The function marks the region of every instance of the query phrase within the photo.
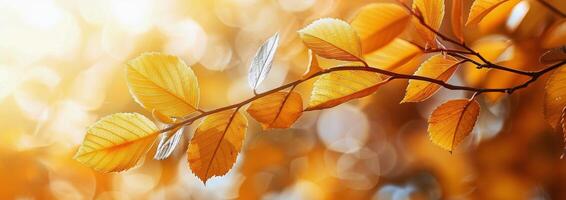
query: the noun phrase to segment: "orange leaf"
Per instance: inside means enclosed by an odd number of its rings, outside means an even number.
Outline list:
[[[566,60],[566,46],[562,46],[562,47],[549,50],[543,54],[540,58],[540,62],[542,63],[546,63],[546,64],[560,61],[565,60]]]
[[[252,117],[262,124],[263,129],[270,128],[287,128],[291,126],[302,114],[303,110],[303,104],[300,94],[293,92],[277,92],[260,98],[252,102],[247,111]]]
[[[566,105],[566,67],[561,67],[556,70],[549,78],[546,84],[545,91],[544,103],[545,115],[547,121],[554,129],[558,126],[562,112],[562,110]]]
[[[318,60],[316,56],[311,50],[308,51],[309,59],[309,65],[306,72],[302,75],[302,76],[303,79],[307,78],[319,72],[320,71],[322,71],[322,69],[319,64]]]
[[[415,45],[411,43],[401,39],[397,38],[382,48],[380,49],[365,55],[364,57],[369,65],[377,68],[394,71],[399,68],[406,63],[410,61],[422,53],[422,51]]]
[[[478,52],[485,58],[489,60],[493,61],[500,57],[512,44],[512,43],[503,38],[495,38],[491,39],[486,39],[480,40],[473,44],[471,48]],[[469,63],[464,64],[463,74],[464,79],[470,86],[475,87],[482,87],[484,84],[490,70],[486,68],[476,69],[476,65]],[[481,63],[480,59],[473,57],[471,58],[476,61]]]
[[[480,22],[487,14],[498,6],[504,3],[509,0],[475,0],[472,5],[470,11],[466,24],[466,26],[468,26]]]
[[[423,62],[419,68],[414,75],[427,77],[439,80],[446,82],[454,73],[458,65],[462,63],[453,57],[449,56],[445,56],[441,54],[436,54],[428,59],[427,61]],[[424,81],[416,80],[409,80],[409,83],[406,89],[406,93],[404,98],[400,103],[407,102],[418,102],[423,101],[429,98],[436,93],[440,86],[436,84]]]
[[[458,100],[451,100],[441,105],[434,110],[430,117],[428,122],[429,124],[428,128],[429,136],[433,143],[446,150],[451,151],[467,137],[471,132],[476,122],[480,108],[479,104],[475,100],[462,99]]]
[[[464,9],[463,4],[463,0],[453,0],[452,2],[451,17],[451,24],[453,33],[460,42],[464,42],[464,38],[463,29],[464,29],[463,22],[463,15]]]
[[[439,30],[442,24],[443,19],[445,12],[445,7],[444,0],[413,0],[413,8],[421,13],[423,19],[426,24],[435,30]],[[421,37],[431,46],[436,46],[436,38],[435,34],[425,27],[418,22],[416,22],[415,28]]]
[[[224,175],[231,169],[235,162],[239,151],[241,150],[247,127],[247,120],[244,115],[233,109],[212,114],[206,117],[198,127],[194,135],[189,144],[187,152],[189,165],[193,173],[201,179],[204,183],[213,176],[220,176]]]

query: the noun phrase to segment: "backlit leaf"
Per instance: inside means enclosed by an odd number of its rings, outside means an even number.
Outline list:
[[[248,123],[244,115],[233,109],[212,114],[206,117],[199,126],[190,142],[187,152],[189,165],[193,173],[205,183],[209,179],[214,176],[220,176],[224,175],[231,169],[235,162],[238,154],[241,150]]]
[[[357,15],[353,20],[351,24],[358,34],[361,40],[363,53],[369,53],[386,45],[402,33],[407,25],[410,21],[411,17],[409,13],[405,9],[398,5],[390,3],[374,3],[362,7]]]
[[[385,83],[381,75],[372,72],[362,71],[337,71],[322,75],[320,77],[314,84],[308,106],[305,110],[315,110],[333,107],[353,99],[364,97],[374,93],[381,85]]]
[[[170,132],[162,135],[159,141],[154,158],[156,160],[162,160],[168,158],[172,153],[173,152],[180,141],[182,137],[184,131],[184,127],[179,127],[181,128],[174,129],[170,131]],[[174,133],[172,136],[168,137],[169,133]]]
[[[267,76],[272,67],[273,59],[278,47],[279,39],[279,33],[277,33],[271,37],[259,48],[254,57],[250,65],[250,68],[248,74],[248,82],[251,88],[255,90],[259,85]]]
[[[167,124],[171,124],[175,122],[175,120],[170,117],[165,115],[157,110],[158,109],[153,109],[152,112],[152,117],[156,120],[162,123]]]
[[[362,53],[360,40],[354,29],[347,23],[338,19],[324,18],[315,21],[298,32],[305,45],[319,56],[332,59],[350,61],[362,61]]]
[[[322,71],[322,69],[319,64],[318,60],[316,56],[311,50],[308,51],[309,59],[309,64],[307,68],[307,70],[302,76],[303,79],[307,78],[315,74],[320,71]]]
[[[472,5],[470,11],[466,24],[466,26],[472,25],[477,23],[481,21],[487,14],[498,6],[507,1],[509,0],[475,0]]]
[[[413,0],[413,9],[418,10],[421,14],[424,22],[435,30],[439,30],[442,24],[443,19],[445,12],[445,7],[444,0]],[[417,22],[415,27],[420,36],[431,46],[436,46],[436,39],[435,34],[428,29],[424,26]]]
[[[182,117],[197,111],[199,100],[199,91],[197,79],[193,71],[178,57],[159,53],[145,53],[140,56],[132,60],[127,63],[127,81],[130,92],[134,97],[138,103],[148,110],[155,109],[167,116],[174,117]]]
[[[88,128],[85,138],[74,158],[76,160],[98,171],[107,172],[117,172],[129,169],[137,165],[149,150],[155,141],[157,135],[158,129],[154,123],[147,118],[140,114],[134,113],[117,113],[103,118],[98,121]]]
[[[463,31],[464,27],[463,22],[463,15],[464,9],[463,4],[463,0],[453,0],[452,2],[451,17],[451,24],[453,33],[460,42],[464,42],[464,35]]]
[[[540,62],[542,63],[546,63],[546,64],[560,61],[565,60],[566,60],[566,46],[562,46],[562,47],[549,50],[543,54],[540,58]]]
[[[546,84],[544,101],[545,117],[548,123],[554,128],[558,126],[563,108],[566,106],[566,67],[562,67],[557,69],[549,78]]]
[[[460,99],[458,100],[451,100],[441,105],[434,110],[428,121],[429,124],[428,129],[429,136],[432,142],[444,149],[451,151],[467,137],[472,131],[478,117],[480,108],[479,104],[474,100],[471,101],[467,99]]]
[[[436,54],[428,59],[427,61],[423,62],[419,68],[414,75],[427,77],[439,80],[446,82],[454,73],[457,67],[460,62],[455,58],[451,56],[445,56],[441,54]],[[436,84],[424,81],[417,80],[409,80],[409,83],[406,89],[406,93],[404,98],[401,102],[418,102],[423,101],[429,98],[437,92],[440,86]]]
[[[270,94],[264,97],[258,99],[252,102],[247,111],[252,117],[262,124],[263,129],[272,128],[287,128],[291,126],[302,114],[303,110],[303,104],[302,99],[300,94],[295,92],[275,92],[277,93]]]
[[[504,39],[485,39],[477,42],[472,45],[472,49],[478,52],[485,58],[492,61],[500,57],[512,44],[512,43]],[[486,68],[478,69],[477,70],[476,65],[469,63],[464,64],[463,75],[464,79],[470,86],[475,87],[481,87],[485,82],[490,71],[491,70]],[[475,57],[471,58],[476,61],[481,63],[481,60]]]
[[[368,54],[364,55],[364,57],[370,66],[382,69],[394,71],[401,66],[422,53],[422,52],[418,47],[411,43],[401,39],[397,38],[382,48]]]

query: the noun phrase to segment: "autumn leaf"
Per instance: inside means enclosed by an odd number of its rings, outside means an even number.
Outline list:
[[[451,151],[467,137],[471,132],[479,115],[480,105],[474,100],[461,99],[457,100],[451,100],[441,105],[434,110],[428,121],[429,125],[428,128],[429,136],[433,143],[446,150]]]
[[[541,36],[542,42],[542,46],[545,48],[553,48],[560,47],[566,45],[566,37],[564,37],[566,34],[566,19],[563,19],[556,22],[550,26],[542,37]]]
[[[482,20],[487,14],[498,6],[504,3],[509,0],[475,0],[472,5],[470,11],[466,24],[466,26],[470,26],[471,25],[476,24]]]
[[[422,16],[421,16],[426,24],[435,30],[439,30],[442,24],[443,19],[445,12],[445,7],[444,0],[413,0],[413,9],[417,10]],[[436,35],[424,26],[417,22],[415,27],[420,36],[424,39],[429,45],[434,47],[436,44]]]
[[[414,75],[419,76],[427,77],[439,80],[446,82],[454,73],[458,66],[461,62],[455,58],[451,56],[447,56],[440,54],[436,54],[428,59],[427,61],[423,62],[419,68]],[[429,98],[437,92],[441,85],[439,85],[425,81],[416,80],[412,79],[414,80],[409,80],[409,83],[406,89],[406,93],[404,98],[400,103],[409,102],[418,102],[423,101]]]
[[[472,45],[472,49],[481,54],[485,59],[490,60],[495,60],[501,56],[512,44],[512,43],[504,39],[495,38],[493,39],[486,39],[478,41]],[[470,85],[474,87],[481,87],[485,82],[490,71],[490,69],[476,69],[477,66],[472,63],[467,63],[463,65],[463,76],[465,81]],[[479,62],[482,61],[478,58],[472,57],[472,60]]]
[[[364,71],[357,71],[353,70],[349,71],[343,70],[345,71],[337,71],[321,75],[319,79],[314,84],[308,106],[305,110],[318,110],[333,107],[353,99],[364,97],[374,93],[381,85],[385,83],[381,75],[372,72]]]
[[[398,5],[390,3],[372,3],[361,8],[356,16],[351,23],[352,26],[358,34],[361,40],[363,53],[368,53],[380,48],[388,44],[400,34],[402,33],[410,21],[411,17],[409,13],[403,8]]]
[[[303,110],[303,104],[302,99],[300,94],[295,92],[275,92],[277,93],[270,94],[264,97],[258,99],[252,102],[247,111],[252,117],[262,124],[263,129],[272,128],[287,128],[291,126],[302,114]]]
[[[235,162],[238,154],[242,147],[248,123],[244,115],[233,109],[212,114],[206,117],[198,127],[194,135],[189,144],[187,152],[189,165],[193,173],[205,183],[209,179],[214,176],[220,176],[224,175],[231,169]]]
[[[549,78],[547,82],[545,87],[544,104],[545,117],[548,123],[554,128],[558,126],[562,112],[562,110],[566,105],[566,68],[562,67],[555,70]]]
[[[402,39],[397,38],[382,48],[363,56],[369,65],[377,68],[394,71],[403,65],[416,57],[423,52],[415,45]]]
[[[460,42],[464,42],[464,37],[463,28],[464,30],[463,21],[463,15],[464,9],[463,4],[463,0],[453,0],[452,2],[451,17],[451,24],[453,33]]]
[[[250,68],[248,74],[248,82],[251,88],[255,90],[259,85],[267,76],[272,67],[274,56],[277,50],[279,41],[279,33],[277,33],[271,37],[259,48],[254,57],[250,65]]]
[[[549,50],[543,54],[540,58],[540,62],[543,63],[549,64],[550,63],[566,60],[566,46],[562,46],[562,47]]]
[[[154,119],[155,120],[165,124],[171,124],[175,122],[175,120],[174,119],[170,117],[165,115],[157,110],[158,109],[153,109],[152,112],[152,116]]]
[[[155,109],[167,116],[174,117],[182,117],[197,111],[199,100],[199,91],[197,79],[194,73],[182,60],[177,57],[160,53],[145,53],[140,56],[132,60],[127,63],[127,81],[130,92],[137,102],[149,111]]]
[[[163,160],[167,158],[172,154],[176,147],[179,143],[182,137],[184,131],[184,127],[181,126],[181,127],[173,129],[172,130],[168,132],[163,134],[160,138],[156,152],[154,155],[154,159],[157,160]],[[172,136],[168,137],[169,134],[173,134]]]
[[[309,49],[308,53],[309,57],[309,64],[307,68],[307,71],[302,75],[302,79],[305,79],[310,77],[322,70],[322,69],[319,64],[318,60],[315,54]]]
[[[129,169],[139,164],[142,159],[149,150],[155,141],[158,131],[158,129],[155,124],[141,114],[133,113],[117,113],[103,118],[98,121],[88,128],[86,135],[74,158],[76,160],[98,171],[107,172],[117,172]]]
[[[362,53],[360,39],[354,29],[347,23],[341,20],[329,18],[324,18],[315,21],[298,32],[300,36],[306,46],[318,55],[325,58],[348,61],[362,61]]]

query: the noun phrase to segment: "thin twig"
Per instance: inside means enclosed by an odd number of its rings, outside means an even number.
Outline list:
[[[563,12],[549,3],[543,0],[536,0],[540,3],[545,7],[554,13],[562,17],[562,18],[566,18],[566,13]]]

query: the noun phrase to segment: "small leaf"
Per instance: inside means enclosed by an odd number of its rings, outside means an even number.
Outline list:
[[[233,109],[220,112],[207,116],[199,126],[190,142],[187,152],[189,165],[193,173],[205,183],[209,179],[214,176],[220,176],[224,175],[231,169],[235,162],[238,154],[242,147],[247,127],[247,120],[244,115]]]
[[[414,75],[427,77],[439,80],[446,82],[454,73],[460,63],[457,59],[451,56],[445,56],[441,54],[436,54],[428,59],[427,61],[423,62],[419,68]],[[436,84],[424,81],[416,80],[409,80],[409,83],[406,89],[406,93],[404,99],[400,102],[418,102],[423,101],[429,98],[437,92],[440,86]]]
[[[165,115],[157,110],[158,109],[153,109],[152,112],[152,117],[156,120],[162,123],[167,124],[171,124],[175,122],[175,120],[171,118],[170,117]]]
[[[480,106],[475,100],[461,99],[459,100],[451,100],[441,105],[434,110],[430,117],[428,122],[429,124],[428,128],[429,136],[433,143],[446,150],[451,151],[467,137],[471,132],[479,115]]]
[[[250,65],[250,68],[248,74],[248,82],[251,88],[255,90],[259,85],[267,76],[271,69],[274,57],[278,47],[279,39],[279,33],[277,33],[271,37],[259,48],[254,57]]]
[[[103,118],[98,121],[88,128],[86,135],[74,158],[76,160],[98,171],[107,172],[117,172],[129,169],[139,164],[154,142],[158,134],[158,129],[154,123],[142,115],[137,113],[117,113]]]
[[[302,79],[304,79],[308,78],[321,71],[322,71],[322,69],[319,64],[318,60],[315,54],[309,49],[308,53],[309,57],[309,64],[307,68],[307,71],[302,75]]]
[[[475,0],[472,5],[470,11],[466,24],[466,26],[470,26],[471,25],[476,24],[482,20],[487,14],[498,6],[504,3],[509,0]]]
[[[348,61],[362,61],[362,55],[360,39],[354,29],[347,23],[338,19],[324,18],[315,21],[298,32],[301,38],[306,46],[318,55],[325,58]]]
[[[160,139],[154,158],[156,160],[163,160],[169,157],[173,152],[180,141],[182,137],[184,131],[184,127],[181,127],[170,131],[170,133],[175,133],[170,137],[168,137],[168,134],[163,134]]]
[[[463,31],[464,27],[463,22],[463,13],[464,11],[463,0],[453,0],[452,2],[451,17],[451,24],[453,33],[460,42],[464,42],[464,35]]]
[[[422,53],[422,51],[415,45],[411,43],[401,39],[397,38],[382,48],[378,50],[364,56],[366,60],[370,66],[382,69],[394,71],[403,65]]]
[[[252,117],[262,124],[263,129],[272,128],[288,128],[302,115],[303,109],[303,104],[302,99],[300,94],[295,92],[275,92],[277,93],[270,94],[264,97],[258,99],[252,102],[247,111]]]
[[[566,105],[566,67],[562,67],[555,70],[549,78],[546,84],[545,88],[544,105],[545,117],[548,123],[554,128],[558,126],[562,112],[562,110]]]
[[[445,9],[444,0],[413,0],[413,9],[420,11],[425,23],[435,30],[439,30],[442,24],[443,18],[445,13]],[[427,43],[428,45],[432,46],[436,45],[436,35],[424,26],[417,22],[415,26],[416,30],[420,35]]]
[[[411,17],[406,10],[398,5],[390,3],[372,3],[361,8],[357,15],[351,23],[352,26],[358,34],[361,40],[363,53],[368,53],[380,48],[388,44],[400,34],[402,33],[410,21]]]
[[[351,70],[352,71],[337,71],[322,75],[320,77],[314,84],[307,110],[316,110],[333,107],[353,99],[364,97],[374,93],[379,87],[385,83],[381,75],[372,72]]]
[[[566,46],[562,46],[562,47],[549,50],[543,54],[540,58],[540,62],[546,64],[548,64],[561,61],[566,60]]]
[[[472,49],[479,53],[488,60],[495,60],[501,56],[501,55],[513,44],[505,39],[494,38],[496,39],[487,39],[481,40],[477,42],[472,45]],[[481,87],[485,84],[488,75],[491,70],[489,69],[476,69],[477,66],[469,62],[463,65],[463,75],[464,79],[470,86],[475,87]],[[482,63],[480,59],[473,57],[472,56],[472,60]]]
[[[148,110],[155,109],[167,116],[172,117],[182,117],[197,111],[199,100],[199,91],[197,79],[194,73],[182,60],[177,57],[160,53],[145,53],[140,56],[127,62],[127,81],[129,90],[131,94],[139,104]]]

